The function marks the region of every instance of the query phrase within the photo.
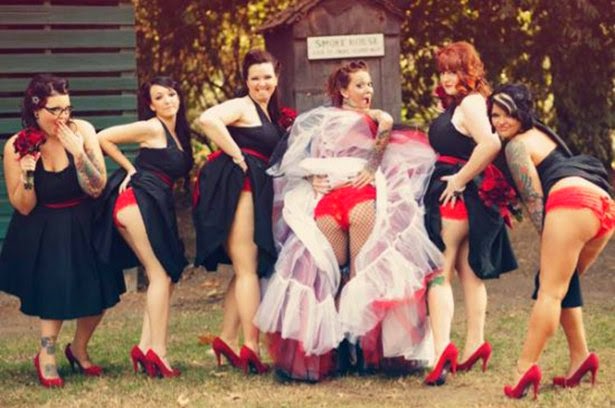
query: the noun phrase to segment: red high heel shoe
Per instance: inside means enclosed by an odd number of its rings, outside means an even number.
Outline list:
[[[268,371],[270,367],[266,364],[262,363],[260,359],[256,353],[245,345],[240,349],[240,359],[245,373],[251,372],[257,374],[262,374]]]
[[[146,369],[150,377],[169,378],[177,377],[181,375],[181,371],[177,369],[169,369],[166,365],[156,353],[151,349],[145,354],[146,364]]]
[[[433,385],[439,386],[445,383],[447,372],[447,366],[454,375],[457,369],[457,361],[458,351],[456,347],[453,343],[449,343],[442,353],[433,369],[426,377],[424,381],[426,385],[435,386]]]
[[[73,372],[77,371],[77,367],[81,373],[86,376],[91,376],[95,377],[101,375],[103,371],[102,367],[97,365],[92,364],[90,367],[84,368],[80,362],[76,358],[73,354],[69,343],[65,349],[65,355],[70,365]]]
[[[130,350],[130,357],[132,362],[134,373],[137,373],[139,369],[139,364],[141,367],[141,372],[148,373],[147,367],[147,363],[145,355],[139,347],[136,345]]]
[[[215,337],[212,343],[212,348],[216,356],[218,367],[222,366],[221,365],[221,355],[223,355],[227,360],[229,364],[240,369],[242,366],[241,358],[234,352],[232,348],[227,345],[220,337]]]
[[[43,377],[43,374],[40,368],[39,353],[35,357],[33,361],[37,372],[39,383],[43,386],[47,388],[56,388],[54,387],[60,388],[64,386],[64,381],[61,377],[48,379]]]
[[[475,363],[480,359],[482,360],[482,371],[485,372],[487,368],[487,365],[492,353],[492,348],[489,342],[485,341],[481,346],[477,348],[471,356],[464,362],[457,365],[457,371],[470,371]]]
[[[592,352],[588,356],[581,365],[574,373],[573,375],[567,378],[562,376],[556,377],[553,378],[553,385],[558,386],[565,388],[572,388],[578,386],[583,378],[587,372],[591,372],[591,380],[592,386],[594,385],[599,367],[599,360],[597,355]]]
[[[542,375],[541,371],[538,365],[534,364],[526,371],[514,388],[507,384],[504,388],[504,392],[507,397],[515,399],[519,399],[523,397],[527,394],[527,389],[531,386],[533,386],[534,399],[536,399],[538,394],[540,381],[541,381]]]

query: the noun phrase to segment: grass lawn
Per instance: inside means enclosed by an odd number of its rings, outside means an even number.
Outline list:
[[[200,344],[198,336],[217,332],[221,317],[221,298],[229,273],[207,274],[197,271],[190,271],[179,284],[173,300],[169,342],[170,360],[184,372],[180,378],[169,380],[155,380],[133,374],[128,355],[131,347],[138,339],[145,294],[141,293],[126,294],[120,304],[108,312],[90,344],[92,360],[106,368],[104,377],[92,379],[71,373],[67,361],[61,356],[59,369],[66,382],[64,389],[47,390],[38,385],[32,361],[38,341],[38,321],[19,314],[17,300],[0,293],[0,407],[24,406],[73,407],[186,406],[191,407],[242,406],[255,407],[336,407],[340,406],[369,407],[427,406],[432,407],[543,407],[606,407],[615,405],[615,344],[614,340],[615,326],[615,243],[611,243],[599,261],[582,281],[586,303],[585,320],[590,346],[602,358],[597,385],[593,388],[587,383],[574,390],[555,389],[550,384],[552,376],[564,373],[567,366],[567,349],[561,329],[549,344],[541,360],[544,376],[538,401],[510,401],[503,396],[502,387],[508,381],[521,347],[531,304],[528,298],[532,285],[532,276],[536,263],[537,241],[529,226],[520,225],[512,234],[521,265],[520,270],[487,283],[490,303],[487,320],[487,336],[495,350],[488,371],[484,375],[476,366],[474,371],[451,378],[444,387],[429,388],[422,385],[422,377],[389,378],[381,376],[338,378],[318,384],[278,384],[271,375],[248,376],[228,367],[217,368],[207,346]],[[463,297],[456,285],[456,313],[453,328],[454,342],[463,347],[464,325]],[[74,332],[74,322],[67,322],[58,341],[62,350]]]

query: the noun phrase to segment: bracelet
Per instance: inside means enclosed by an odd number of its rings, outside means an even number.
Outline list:
[[[242,154],[240,157],[241,158],[232,157],[232,161],[236,164],[241,164],[239,163],[245,162],[245,158]]]

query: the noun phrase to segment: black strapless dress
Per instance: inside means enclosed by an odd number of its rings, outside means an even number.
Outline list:
[[[232,160],[228,155],[222,154],[207,162],[200,170],[195,189],[195,196],[193,202],[193,219],[196,232],[196,253],[195,266],[202,265],[209,271],[215,271],[219,263],[230,264],[230,260],[224,248],[234,217],[239,198],[246,176],[249,180],[254,204],[254,220],[255,224],[254,241],[258,248],[258,265],[257,270],[259,277],[268,277],[272,272],[277,256],[272,231],[273,187],[271,177],[265,173],[268,166],[268,160],[280,139],[282,133],[278,126],[272,123],[256,102],[255,105],[262,125],[254,127],[228,127],[229,132],[244,154],[248,168],[247,176]]]
[[[491,207],[487,207],[479,197],[479,184],[476,179],[467,184],[463,194],[464,202],[468,212],[469,232],[469,263],[476,275],[482,279],[498,278],[500,274],[511,271],[517,268],[517,263],[507,231],[504,220],[498,211]],[[441,114],[431,125],[428,134],[430,143],[436,152],[441,156],[450,156],[466,161],[470,158],[476,144],[473,140],[457,131],[452,122],[454,110],[454,105]],[[446,249],[440,233],[442,227],[439,198],[447,184],[441,180],[442,176],[454,174],[460,170],[462,164],[450,164],[437,161],[425,197],[425,223],[429,238],[442,250]],[[502,173],[507,174],[507,170],[498,167]]]
[[[188,262],[185,256],[184,245],[179,235],[173,193],[173,183],[185,175],[190,162],[183,151],[179,149],[174,139],[163,123],[167,144],[166,148],[140,148],[135,164],[137,171],[131,178],[130,185],[133,189],[144,223],[150,243],[156,256],[174,283],[178,282]],[[110,177],[102,199],[102,205],[98,212],[95,242],[99,255],[102,260],[124,268],[134,267],[140,264],[136,256],[118,232],[113,221],[113,211],[118,195],[119,186],[126,176],[125,169],[119,169]]]
[[[20,298],[22,313],[46,319],[64,320],[97,315],[118,302],[120,294],[126,291],[121,269],[98,263],[93,242],[93,222],[94,200],[85,194],[79,185],[73,158],[68,152],[69,166],[60,172],[45,171],[42,160],[38,161],[34,176],[37,205],[27,216],[14,211],[0,256],[0,289]]]

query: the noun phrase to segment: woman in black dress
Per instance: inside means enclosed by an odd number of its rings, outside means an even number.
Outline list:
[[[125,289],[121,270],[112,270],[97,263],[92,238],[93,199],[100,195],[105,185],[106,175],[103,157],[92,125],[85,121],[71,118],[72,109],[66,80],[50,75],[38,75],[32,79],[25,93],[22,112],[24,130],[7,141],[4,150],[4,171],[9,201],[15,209],[0,256],[0,289],[21,298],[21,312],[40,318],[41,336],[41,349],[34,360],[40,384],[46,387],[62,387],[64,382],[58,374],[55,352],[57,336],[65,319],[77,319],[77,326],[73,341],[66,346],[65,353],[73,369],[77,368],[86,376],[99,376],[103,368],[92,363],[87,352],[87,345],[105,310],[119,302],[119,296]],[[25,135],[32,137],[37,134],[46,139],[38,151],[23,155],[18,153],[20,142]],[[29,178],[28,172],[33,172],[33,187]]]
[[[615,203],[612,198],[613,192],[607,172],[598,159],[585,155],[573,155],[560,137],[533,116],[531,95],[524,85],[505,85],[496,90],[488,101],[491,123],[505,144],[506,161],[533,224],[541,236],[539,286],[535,294],[536,301],[532,310],[525,342],[516,366],[514,387],[507,386],[504,393],[510,398],[521,398],[532,384],[535,397],[542,375],[537,363],[547,342],[561,322],[568,342],[570,361],[567,375],[552,378],[554,386],[573,387],[579,385],[583,377],[590,372],[593,385],[599,366],[598,356],[588,350],[582,315],[582,298],[578,278],[593,264],[612,236],[615,228]]]
[[[434,334],[436,356],[440,356],[435,368],[426,379],[427,384],[441,384],[444,380],[442,372],[447,363],[452,369],[469,370],[481,358],[483,372],[491,355],[491,345],[483,339],[487,302],[487,296],[484,279],[496,278],[502,273],[515,269],[517,265],[508,238],[504,220],[499,209],[482,198],[486,184],[506,181],[501,173],[494,165],[489,165],[499,152],[501,146],[496,134],[491,129],[486,112],[486,98],[491,91],[485,80],[483,64],[473,46],[466,42],[456,42],[439,49],[437,56],[440,85],[437,90],[445,110],[431,125],[429,131],[429,142],[439,155],[425,198],[426,213],[425,222],[430,238],[444,253],[444,279],[431,285],[429,293],[430,317]],[[463,362],[456,366],[457,350],[449,338],[454,310],[454,304],[451,283],[456,270],[463,288],[467,323],[466,341],[461,358]]]
[[[172,368],[166,359],[167,351],[167,335],[170,300],[173,284],[178,282],[187,263],[184,253],[184,246],[179,236],[172,189],[175,181],[188,173],[193,164],[189,127],[185,117],[185,108],[179,92],[179,84],[167,77],[156,77],[141,88],[141,96],[145,107],[144,120],[125,125],[111,127],[99,133],[101,148],[122,167],[110,177],[104,198],[105,205],[100,219],[101,223],[96,242],[101,257],[104,261],[119,264],[125,268],[141,264],[145,269],[149,282],[146,305],[140,341],[130,350],[135,372],[140,364],[151,376],[174,377],[180,375],[180,371]],[[134,164],[127,159],[116,145],[129,143],[139,144],[140,148]]]
[[[242,66],[242,73],[247,89],[246,96],[232,99],[209,109],[201,114],[199,122],[204,132],[220,149],[209,156],[208,161],[201,169],[195,190],[194,211],[194,221],[197,239],[197,252],[195,265],[203,265],[210,271],[216,270],[218,263],[232,263],[235,274],[226,292],[223,325],[221,335],[215,339],[212,345],[219,362],[222,353],[232,365],[260,373],[268,369],[260,361],[258,330],[252,322],[260,302],[259,278],[266,277],[271,274],[276,258],[276,250],[273,242],[271,217],[273,194],[271,179],[265,172],[269,158],[281,136],[281,130],[276,124],[279,117],[277,86],[278,64],[268,52],[260,50],[252,50],[246,54]],[[244,344],[239,354],[235,352],[240,324],[243,330]]]

